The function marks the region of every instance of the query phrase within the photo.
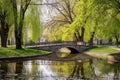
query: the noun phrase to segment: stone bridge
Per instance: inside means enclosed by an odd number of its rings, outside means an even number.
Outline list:
[[[76,51],[81,52],[87,48],[87,46],[85,44],[75,43],[71,41],[67,42],[69,41],[65,42],[66,41],[62,42],[46,42],[38,43],[30,44],[28,45],[27,43],[26,47],[31,48],[37,49],[46,50],[50,51],[55,52],[62,48],[68,48],[73,50],[71,51],[78,50]]]

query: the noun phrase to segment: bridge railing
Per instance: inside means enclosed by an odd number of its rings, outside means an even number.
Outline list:
[[[40,46],[44,45],[43,46],[47,45],[45,46],[56,45],[86,45],[86,43],[83,43],[71,41],[61,41],[59,42],[43,42],[31,43],[25,44],[25,46],[33,46],[42,45]]]

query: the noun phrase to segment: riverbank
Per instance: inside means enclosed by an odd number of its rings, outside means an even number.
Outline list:
[[[0,59],[2,57],[6,57],[19,56],[28,56],[37,55],[41,54],[39,55],[43,54],[47,54],[49,52],[41,50],[31,49],[26,48],[22,49],[18,50],[20,49],[8,48],[0,48]]]
[[[101,58],[107,59],[111,62],[120,62],[120,49],[116,47],[112,46],[113,47],[109,46],[97,46],[99,47],[95,47],[86,49],[84,53],[91,56]]]

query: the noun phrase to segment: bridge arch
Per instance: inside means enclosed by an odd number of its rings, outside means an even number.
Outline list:
[[[38,49],[50,51],[54,53],[60,49],[65,47],[69,49],[72,53],[76,53],[84,51],[86,48],[89,48],[85,45],[79,45],[72,42],[64,42],[58,43],[48,42],[44,42],[46,43],[41,43],[28,45],[25,47],[30,48]]]
[[[70,47],[65,47],[67,48],[72,51],[70,52],[73,54],[79,53],[79,52],[76,48]]]
[[[79,52],[76,48],[72,47],[61,47],[63,48],[58,48],[58,51],[65,52],[67,52],[63,50],[66,48],[67,48],[69,53],[72,54],[78,54]]]

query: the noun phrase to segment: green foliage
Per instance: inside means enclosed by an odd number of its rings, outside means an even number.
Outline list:
[[[40,19],[41,11],[39,7],[40,6],[35,5],[31,5],[28,7],[28,11],[27,9],[24,22],[23,35],[23,40],[24,42],[28,42],[31,41],[36,42],[40,39],[42,30],[41,23]],[[34,4],[37,2],[32,1],[34,2],[30,2]]]
[[[53,41],[72,41],[73,39],[73,34],[71,29],[69,25],[70,24],[65,24],[65,25],[57,27],[52,28],[51,30],[47,28],[46,27],[46,31],[45,29],[43,34],[45,37],[48,36],[48,40]],[[69,36],[68,37],[68,35],[69,35]]]
[[[30,28],[31,32],[30,30],[31,40],[34,42],[38,41],[38,40],[40,36],[40,26],[41,28],[40,21],[40,12],[39,8],[36,7],[38,6],[31,6],[30,15],[29,20],[31,23],[30,24]]]
[[[6,20],[5,18],[6,22],[7,23],[10,25],[14,24],[13,23],[13,17],[12,6],[10,4],[10,0],[0,0],[0,15],[2,15],[6,14]]]
[[[73,33],[77,31],[75,30],[79,30],[80,33],[81,31],[81,29],[79,28],[84,27],[85,29],[85,36],[84,37],[85,41],[88,41],[90,39],[90,35],[93,30],[94,26],[94,25],[93,21],[94,23],[93,18],[91,15],[92,11],[91,13],[92,5],[92,0],[80,0],[79,2],[78,0],[76,7],[75,5],[76,17],[75,19],[71,25],[71,30],[74,30]],[[92,25],[91,23],[92,21]]]
[[[120,35],[120,27],[119,29],[120,25],[120,20],[114,17],[112,18],[111,18],[108,24],[109,28],[108,27],[107,33],[111,35],[113,37],[115,37],[115,35]]]

